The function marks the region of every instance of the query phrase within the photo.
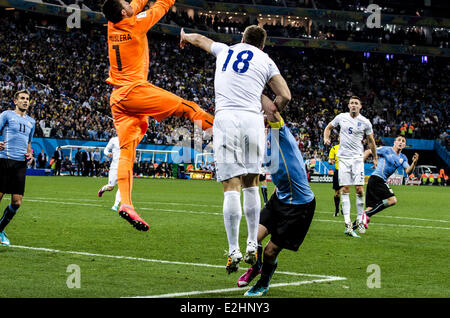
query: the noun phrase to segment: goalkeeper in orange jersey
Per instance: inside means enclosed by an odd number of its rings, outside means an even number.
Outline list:
[[[207,129],[212,127],[214,117],[203,110],[194,102],[188,101],[148,82],[149,54],[147,35],[148,30],[162,18],[176,0],[159,0],[146,11],[142,11],[148,0],[134,0],[129,3],[124,0],[106,0],[103,5],[102,10],[108,22],[108,48],[110,68],[106,82],[114,86],[110,99],[110,105],[116,131],[119,138],[120,152],[117,181],[122,198],[122,203],[119,209],[119,215],[125,219],[139,231],[149,231],[149,226],[136,212],[133,206],[131,198],[133,178],[132,170],[136,154],[136,148],[148,129],[148,117],[154,117],[158,122],[170,116],[184,116]]]

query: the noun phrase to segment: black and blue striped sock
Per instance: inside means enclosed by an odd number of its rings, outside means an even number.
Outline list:
[[[369,218],[370,217],[388,207],[389,207],[388,200],[383,200],[377,204],[373,209],[366,212],[366,214]]]
[[[18,207],[13,207],[10,205],[8,205],[4,211],[2,218],[0,220],[0,232],[2,232],[12,219],[15,215],[18,209]]]
[[[264,202],[265,205],[268,201],[267,192],[267,187],[265,186],[261,186],[261,191],[263,196]]]
[[[258,283],[262,286],[264,287],[268,287],[269,285],[269,283],[277,267],[277,261],[276,258],[274,263],[273,263],[266,261],[263,262],[262,268],[261,277]]]
[[[262,246],[261,244],[258,244],[257,253],[257,261],[253,266],[254,268],[258,270],[261,269],[262,265],[262,255],[263,251]]]

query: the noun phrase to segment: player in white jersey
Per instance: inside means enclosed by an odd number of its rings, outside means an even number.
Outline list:
[[[190,43],[201,48],[216,57],[215,86],[215,100],[216,104],[213,128],[213,140],[216,169],[217,181],[222,182],[224,194],[223,211],[225,227],[229,244],[228,259],[226,268],[228,273],[235,272],[242,257],[239,246],[239,226],[242,215],[240,199],[240,191],[242,186],[243,194],[243,206],[248,228],[247,246],[244,261],[253,265],[257,259],[257,235],[261,205],[258,183],[263,161],[265,145],[265,131],[261,100],[264,87],[267,83],[277,96],[273,102],[281,109],[290,101],[291,97],[290,91],[273,60],[263,50],[266,38],[266,30],[253,24],[245,29],[241,43],[230,46],[212,40],[199,34],[185,34],[182,28],[180,43],[181,48]]]
[[[354,237],[359,237],[353,229],[350,214],[350,201],[349,194],[351,185],[355,185],[356,194],[357,223],[362,225],[357,227],[360,233],[364,233],[365,229],[362,223],[362,219],[364,211],[364,162],[363,158],[364,152],[364,148],[362,142],[366,134],[369,147],[374,155],[374,167],[377,163],[376,145],[373,134],[372,126],[369,120],[359,113],[362,107],[360,99],[356,96],[351,96],[348,106],[350,111],[346,113],[342,113],[336,116],[326,127],[324,133],[324,145],[330,145],[331,141],[330,137],[331,131],[335,128],[340,127],[340,146],[337,154],[339,158],[339,184],[342,188],[341,196],[342,210],[346,227],[345,234]]]
[[[107,145],[104,150],[104,154],[111,158],[112,158],[110,165],[108,177],[108,184],[103,186],[98,192],[98,196],[101,197],[105,191],[112,191],[117,183],[117,175],[118,165],[120,154],[120,150],[119,141],[117,136],[110,139]],[[117,190],[114,204],[111,210],[116,211],[118,210],[119,205],[121,201],[120,191],[118,188]]]

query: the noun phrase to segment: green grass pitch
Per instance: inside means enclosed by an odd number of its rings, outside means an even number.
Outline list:
[[[6,230],[13,246],[0,248],[0,297],[134,297],[138,296],[175,297],[239,298],[246,290],[236,288],[236,281],[248,266],[242,262],[239,272],[228,275],[225,270],[227,243],[221,208],[223,197],[221,185],[214,181],[134,179],[133,199],[136,209],[150,225],[150,232],[139,232],[110,209],[113,203],[115,192],[106,192],[102,198],[97,197],[97,190],[107,182],[105,178],[65,177],[27,177],[26,191],[22,207]],[[450,273],[449,266],[450,226],[449,187],[392,186],[399,203],[373,217],[368,230],[360,239],[345,236],[342,216],[335,218],[331,184],[311,184],[317,200],[316,212],[307,237],[298,252],[283,251],[278,258],[279,264],[266,297],[283,298],[342,298],[365,297],[450,298]],[[240,241],[241,249],[245,250],[247,227],[243,215]],[[70,288],[75,280],[70,265],[77,265],[80,285]],[[9,202],[9,195],[5,195],[0,205],[1,213]],[[355,216],[354,192],[352,188],[352,220]],[[269,194],[274,186],[269,182]]]

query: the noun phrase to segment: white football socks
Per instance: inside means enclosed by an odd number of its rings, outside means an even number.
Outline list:
[[[114,206],[118,206],[121,201],[121,198],[120,191],[118,188],[116,193]]]
[[[236,249],[239,249],[239,230],[240,222],[242,215],[240,200],[240,192],[234,191],[228,191],[224,193],[223,212],[225,228],[226,230],[229,246],[229,254]]]
[[[357,217],[357,221],[360,223],[362,223],[362,219],[364,211],[364,195],[360,195],[356,194],[356,203]]]
[[[350,202],[349,193],[343,193],[341,194],[342,212],[344,217],[344,221],[346,224],[351,223],[350,212]]]
[[[243,189],[243,205],[244,213],[246,218],[248,230],[248,235],[247,244],[250,242],[254,243],[255,246],[257,246],[257,238],[261,205],[261,201],[259,191],[259,187],[251,187]]]

